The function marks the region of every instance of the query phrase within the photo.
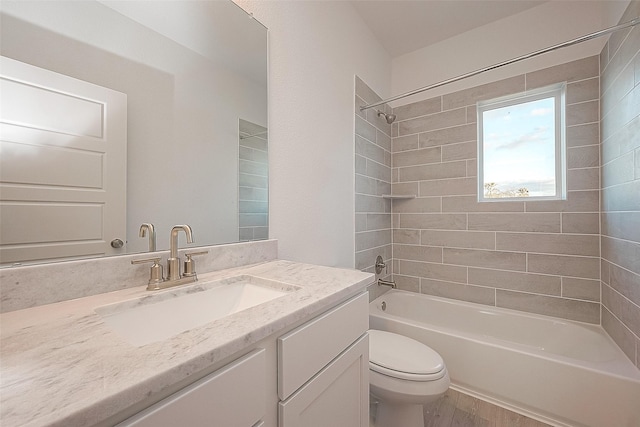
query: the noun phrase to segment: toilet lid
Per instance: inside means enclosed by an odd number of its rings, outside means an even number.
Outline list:
[[[443,377],[445,368],[443,360],[439,354],[427,346],[406,336],[379,330],[369,330],[370,354],[370,368],[379,373],[403,379],[418,381],[434,380]]]

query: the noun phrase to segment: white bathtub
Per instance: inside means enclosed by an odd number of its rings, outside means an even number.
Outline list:
[[[399,333],[421,341],[438,352],[442,356],[449,371],[453,388],[547,423],[558,426],[623,427],[640,427],[640,373],[627,358],[600,326],[452,300],[397,290],[391,290],[370,303],[370,328]]]

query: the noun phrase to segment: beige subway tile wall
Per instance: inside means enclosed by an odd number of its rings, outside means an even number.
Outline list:
[[[602,201],[601,230],[602,269],[601,275],[602,297],[602,325],[625,353],[640,369],[640,143],[640,28],[636,27],[612,35],[600,56],[601,78],[601,117],[602,135],[601,154],[602,158],[601,177]],[[640,15],[640,1],[632,1],[620,22],[622,23]]]
[[[238,183],[239,241],[263,240],[268,238],[268,135],[267,128],[239,118],[239,168]]]
[[[359,106],[379,101],[382,99],[360,79],[356,75],[355,88],[355,145],[354,149],[355,169],[355,268],[373,273],[376,256],[381,255],[388,265],[387,273],[383,272],[382,278],[392,275],[392,239],[391,200],[382,198],[382,195],[391,194],[391,127],[383,117],[378,117],[375,107],[361,112]],[[384,106],[377,108],[391,114],[391,107]]]
[[[392,159],[393,193],[415,193],[417,199],[392,201],[394,277],[400,287],[408,290],[593,323],[600,323],[600,206],[599,83],[600,69],[598,55],[558,66],[395,108],[397,119],[392,126]],[[563,201],[515,201],[478,203],[477,198],[477,135],[476,102],[559,82],[567,82],[567,172],[568,198]]]

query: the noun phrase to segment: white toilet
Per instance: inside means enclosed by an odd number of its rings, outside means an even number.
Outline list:
[[[436,400],[444,394],[450,385],[450,378],[443,360],[439,354],[427,346],[406,336],[379,330],[369,330],[370,350],[370,391],[376,410],[371,416],[374,427],[424,427],[423,405]]]

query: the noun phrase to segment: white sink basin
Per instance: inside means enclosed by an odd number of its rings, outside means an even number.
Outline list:
[[[99,307],[95,310],[109,327],[133,345],[140,346],[166,339],[178,334],[226,316],[275,299],[298,289],[296,286],[246,275],[242,275],[226,279],[180,286],[132,300]]]

